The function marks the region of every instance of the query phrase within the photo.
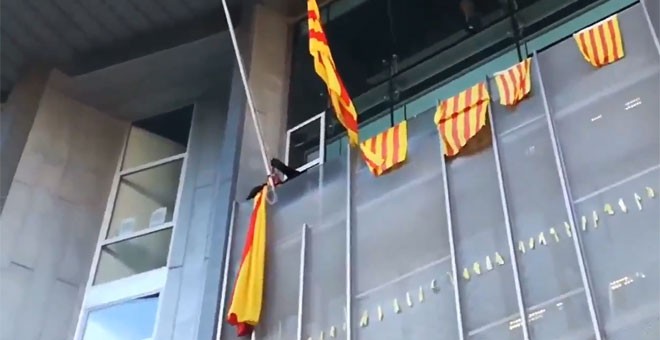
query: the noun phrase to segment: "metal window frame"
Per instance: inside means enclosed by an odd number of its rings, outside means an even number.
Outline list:
[[[285,160],[285,164],[289,164],[290,152],[291,134],[296,131],[316,121],[316,120],[320,120],[319,149],[318,157],[313,160],[308,162],[297,168],[298,171],[304,171],[315,166],[323,164],[325,161],[325,139],[326,111],[323,111],[317,114],[301,123],[287,130],[286,135]]]
[[[94,280],[97,274],[101,252],[104,246],[131,239],[168,229],[173,230],[179,215],[180,201],[186,175],[189,147],[192,133],[189,133],[185,152],[170,156],[126,169],[122,169],[126,154],[131,130],[138,127],[131,125],[124,134],[124,139],[109,194],[86,285],[82,303],[79,313],[73,339],[82,340],[89,313],[98,309],[125,302],[144,296],[156,294],[161,294],[167,279],[167,264],[169,264],[172,245],[171,239],[168,247],[167,262],[165,266],[101,284],[94,285]],[[180,160],[182,161],[172,217],[171,221],[160,225],[143,229],[124,235],[108,238],[107,234],[109,230],[120,184],[123,177],[139,172],[156,168]],[[161,302],[159,298],[152,338],[156,331],[161,307]],[[194,121],[195,112],[194,107],[190,121]],[[139,287],[132,293],[130,287]]]

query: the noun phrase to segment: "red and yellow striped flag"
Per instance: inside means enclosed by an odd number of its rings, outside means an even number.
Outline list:
[[[361,143],[360,146],[363,158],[369,169],[375,176],[379,176],[396,166],[404,162],[407,156],[407,121],[403,122],[382,132],[375,136]]]
[[[528,95],[531,90],[531,57],[503,71],[496,73],[494,76],[497,86],[500,98],[500,104],[507,106],[514,106]]]
[[[600,67],[614,62],[624,57],[624,48],[617,15],[615,15],[574,34],[574,36],[580,51],[585,59],[592,65],[596,67]]]
[[[445,155],[449,156],[453,156],[459,153],[460,149],[485,125],[487,109],[490,98],[485,83],[480,83],[454,96],[439,103],[434,119],[434,121],[437,126],[443,145]]]
[[[264,185],[261,192],[255,196],[251,217],[240,266],[236,279],[228,314],[228,322],[236,327],[238,336],[246,336],[251,334],[254,328],[259,322],[261,314],[263,300],[266,253],[266,205],[267,185]]]
[[[358,145],[359,141],[358,136],[358,123],[357,112],[347,91],[339,75],[329,47],[327,38],[324,32],[320,19],[320,14],[318,6],[315,0],[307,0],[308,16],[309,44],[309,53],[313,56],[315,71],[326,84],[329,96],[332,106],[339,121],[347,131],[350,145]]]

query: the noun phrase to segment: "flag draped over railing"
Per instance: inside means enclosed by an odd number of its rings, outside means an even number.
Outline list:
[[[255,196],[253,207],[240,265],[236,279],[228,314],[228,322],[236,327],[238,336],[246,336],[251,334],[254,328],[259,322],[261,314],[263,300],[266,251],[266,225],[267,221],[266,206],[267,185],[264,185],[262,191]]]
[[[527,58],[527,59],[505,70],[499,72],[494,75],[500,98],[499,103],[506,106],[514,106],[525,98],[531,92],[531,58]]]
[[[384,131],[360,144],[363,158],[369,169],[375,176],[379,176],[405,161],[407,154],[407,122],[404,121],[399,124]]]
[[[600,67],[614,62],[624,57],[624,48],[617,14],[580,31],[574,34],[574,38],[581,53],[587,62],[596,67]]]
[[[434,117],[434,121],[437,126],[443,145],[443,149],[446,156],[455,156],[465,144],[485,125],[487,109],[490,98],[485,83],[479,83],[455,96],[440,102]]]
[[[309,52],[312,56],[314,60],[314,68],[319,77],[325,82],[333,109],[339,121],[347,131],[349,144],[355,146],[359,144],[358,131],[358,123],[357,112],[338,72],[329,47],[327,38],[322,26],[319,9],[315,0],[307,0],[308,16],[309,44]]]

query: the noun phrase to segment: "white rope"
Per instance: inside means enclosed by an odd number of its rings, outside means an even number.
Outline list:
[[[247,77],[236,37],[232,20],[226,0],[221,0],[234,50],[237,63],[241,77],[247,100],[248,107],[251,115],[258,141],[264,167],[267,174],[268,184],[270,187],[270,192],[275,193],[274,189],[275,185],[273,179],[273,172],[270,166],[263,138],[260,124],[258,118],[253,99],[248,83]],[[276,197],[274,194],[271,199],[267,198],[270,203],[274,203],[276,201]]]

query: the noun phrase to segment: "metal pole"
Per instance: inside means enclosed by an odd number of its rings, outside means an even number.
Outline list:
[[[490,102],[488,108],[489,119],[491,127],[492,141],[498,180],[500,192],[500,196],[507,236],[507,240],[509,248],[509,254],[512,262],[514,283],[516,294],[518,307],[520,315],[523,335],[525,340],[530,340],[528,329],[526,311],[523,299],[516,253],[508,206],[503,178],[499,149],[493,115]],[[490,92],[490,86],[486,77],[486,83]]]
[[[220,340],[222,335],[222,331],[224,323],[225,307],[227,295],[229,267],[230,267],[230,260],[233,242],[233,237],[235,222],[235,214],[237,207],[237,202],[233,200],[232,204],[230,222],[228,230],[224,262],[223,276],[222,281],[220,304],[217,330],[215,340]]]
[[[451,213],[451,207],[449,193],[447,170],[445,155],[441,153],[443,180],[445,205],[447,222],[448,234],[450,250],[452,270],[452,283],[454,290],[454,295],[457,323],[459,334],[459,340],[464,340],[465,334],[463,327],[462,315],[460,301],[460,297],[458,285],[458,276],[457,263],[453,233]],[[444,153],[444,150],[440,151]]]
[[[262,130],[257,115],[253,98],[248,82],[246,73],[236,37],[234,27],[226,0],[221,0],[224,11],[237,63],[246,95],[248,105],[254,126],[258,141],[261,153],[263,164],[266,171],[271,189],[274,189],[274,183],[272,177],[272,170],[270,166],[262,133]]]
[[[551,119],[550,110],[542,78],[538,59],[538,55],[535,51],[534,56],[534,62],[535,68],[539,81],[540,92],[542,97],[546,118],[549,131],[560,182],[565,206],[573,232],[573,244],[576,252],[578,263],[587,301],[594,332],[596,336],[596,340],[602,340],[603,338],[595,304],[589,276],[586,267],[586,262],[582,248],[581,238],[576,227],[575,227],[577,219],[572,202],[573,202],[569,188],[568,182],[560,146],[559,146],[552,118]]]
[[[299,277],[299,289],[298,304],[297,327],[297,340],[303,340],[303,313],[304,291],[304,283],[306,255],[306,233],[308,228],[307,224],[303,224],[301,234],[300,262]]]
[[[352,262],[351,253],[352,245],[352,203],[353,171],[353,161],[352,163],[353,153],[352,148],[348,147],[347,150],[347,174],[346,213],[346,248],[345,252],[346,262],[346,303],[346,340],[352,340]]]

